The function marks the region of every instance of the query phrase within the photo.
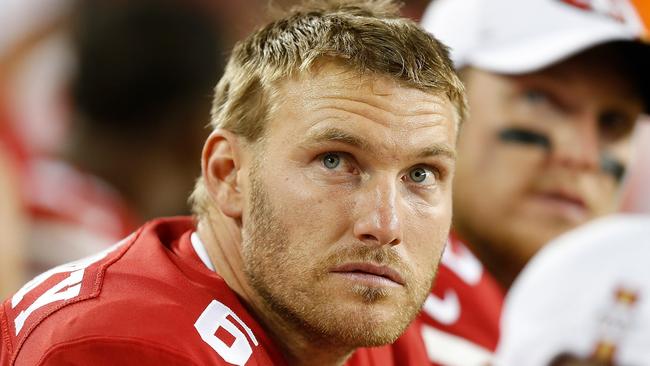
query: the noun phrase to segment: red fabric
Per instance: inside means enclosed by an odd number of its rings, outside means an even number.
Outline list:
[[[112,187],[95,176],[82,172],[65,161],[44,157],[30,159],[26,164],[26,170],[23,188],[31,215],[34,220],[60,221],[81,228],[116,241],[132,232],[137,226],[138,221],[128,205]]]
[[[17,171],[22,174],[23,167],[27,157],[26,151],[23,145],[22,145],[14,132],[10,123],[10,117],[6,107],[6,102],[1,89],[0,92],[0,149],[2,153],[10,157]]]
[[[488,353],[494,353],[499,337],[499,322],[505,293],[492,276],[487,272],[462,241],[452,234],[441,263],[432,291],[420,314],[412,326],[418,329],[422,337],[429,355],[436,355],[442,352],[449,355],[449,349],[441,349],[442,345],[436,344],[436,340],[427,340],[424,329],[432,328],[439,332],[450,335],[454,339],[461,339],[484,350]],[[471,349],[462,349],[462,345],[459,353],[455,354],[453,359],[462,360],[464,356],[463,352],[470,353]],[[401,338],[396,344],[396,348],[401,348],[403,342]],[[433,361],[426,364],[437,365],[441,364]],[[440,306],[428,306],[429,303],[436,303]]]
[[[129,206],[118,192],[100,179],[77,169],[65,161],[44,157],[34,157],[26,162],[24,166],[23,182],[21,187],[26,208],[29,214],[30,228],[27,243],[30,252],[35,254],[28,257],[27,272],[33,276],[54,266],[76,259],[105,248],[136,229],[139,224]]]
[[[8,111],[6,99],[0,87],[0,149],[10,157],[21,179],[21,193],[25,206],[29,211],[33,220],[59,221],[74,225],[107,238],[117,240],[131,232],[142,222],[134,216],[132,210],[118,192],[96,177],[80,171],[62,159],[41,154],[30,152],[24,142],[18,136],[13,128],[15,121],[11,121],[12,116]]]
[[[222,278],[204,266],[194,251],[189,238],[194,226],[190,218],[175,218],[152,221],[117,245],[93,257],[49,271],[20,291],[11,299],[6,300],[0,309],[2,343],[0,349],[0,366],[51,365],[73,364],[78,365],[229,365],[215,349],[202,339],[195,325],[213,304],[231,311],[222,321],[236,327],[226,331],[232,335],[224,338],[217,330],[209,336],[219,337],[227,347],[234,347],[233,336],[238,333],[253,351],[245,365],[285,365],[280,352]],[[359,350],[347,364],[353,366],[422,364],[422,360],[413,359],[418,352],[404,352],[413,362],[396,359],[403,353],[393,351],[389,346]],[[404,337],[417,341],[417,332],[412,328]],[[19,329],[21,312],[29,313]],[[49,299],[60,298],[47,303],[47,291],[51,292]],[[246,326],[252,331],[252,335],[247,334]],[[222,331],[227,325],[216,328]]]

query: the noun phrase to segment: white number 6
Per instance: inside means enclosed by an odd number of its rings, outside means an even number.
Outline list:
[[[227,317],[229,315],[237,321],[246,332],[256,347],[258,342],[250,329],[244,323],[230,308],[215,300],[213,300],[202,313],[194,325],[202,339],[216,351],[225,361],[238,366],[244,366],[252,354],[252,349],[245,334],[240,331]],[[215,335],[220,326],[235,338],[234,342],[230,347]]]

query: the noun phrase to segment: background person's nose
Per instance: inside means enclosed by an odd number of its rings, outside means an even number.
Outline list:
[[[599,169],[601,148],[600,143],[601,138],[597,118],[597,116],[590,113],[584,116],[579,120],[565,126],[554,136],[552,158],[559,164],[573,169],[577,168],[581,170],[595,170]]]

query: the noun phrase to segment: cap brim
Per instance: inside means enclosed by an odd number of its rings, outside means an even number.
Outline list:
[[[555,34],[551,33],[534,39],[529,39],[521,43],[503,45],[499,47],[479,48],[467,56],[466,63],[476,67],[498,73],[511,74],[519,74],[533,72],[544,68],[596,46],[613,41],[636,41],[634,37],[629,34],[610,29],[597,31],[586,29],[568,34]]]
[[[572,33],[559,35],[551,33],[535,39],[530,39],[525,43],[505,45],[500,47],[478,48],[467,56],[461,66],[468,65],[492,72],[504,74],[522,74],[538,71],[595,47],[612,42],[626,42],[639,45],[627,59],[639,65],[635,70],[635,79],[638,83],[645,106],[645,113],[650,114],[650,66],[650,44],[644,43],[633,35],[614,29],[583,29]]]

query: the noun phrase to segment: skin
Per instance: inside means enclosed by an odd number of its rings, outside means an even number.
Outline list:
[[[227,131],[217,129],[206,142],[203,158],[203,176],[215,207],[199,224],[198,231],[218,272],[244,300],[282,350],[288,362],[297,365],[342,365],[355,348],[389,343],[396,339],[415,316],[429,291],[451,223],[451,181],[454,173],[457,130],[453,107],[448,99],[403,86],[386,77],[358,75],[332,63],[324,63],[317,71],[280,84],[278,106],[268,123],[263,141],[251,144]],[[377,265],[392,269],[401,279],[393,280],[365,271],[355,272],[351,267]]]
[[[650,119],[646,117],[638,125],[635,134],[635,151],[629,168],[629,172],[625,182],[625,188],[621,198],[621,210],[624,212],[650,214],[650,172],[647,168],[650,164]]]
[[[19,288],[25,279],[25,244],[25,213],[21,203],[17,174],[10,160],[0,146],[0,231],[2,235],[0,239],[0,298],[4,299]]]
[[[471,115],[461,133],[458,146],[459,158],[454,186],[454,228],[502,285],[508,288],[525,263],[549,240],[583,223],[613,211],[616,207],[619,182],[600,168],[601,155],[606,154],[625,165],[629,159],[633,126],[642,109],[642,102],[630,79],[617,69],[619,62],[606,49],[586,53],[538,72],[516,76],[499,75],[472,68],[464,70]],[[550,150],[536,145],[500,141],[498,134],[506,128],[518,128],[542,134],[550,140]]]

